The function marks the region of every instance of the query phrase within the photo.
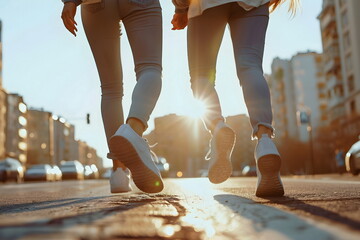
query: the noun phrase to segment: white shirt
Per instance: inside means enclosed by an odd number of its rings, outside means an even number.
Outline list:
[[[190,1],[190,5],[188,11],[188,17],[191,18],[202,14],[202,12],[209,8],[225,4],[232,2],[236,2],[247,11],[250,10],[255,7],[258,7],[271,1],[269,0],[240,0],[242,1],[234,0],[197,0],[193,1]],[[181,3],[181,0],[177,0]]]

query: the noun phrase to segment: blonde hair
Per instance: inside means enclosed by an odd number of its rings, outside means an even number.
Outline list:
[[[297,9],[298,8],[300,4],[300,0],[290,0],[289,9],[293,16],[296,13]],[[286,0],[273,0],[271,1],[270,2],[270,12],[273,12],[279,5],[283,4]]]

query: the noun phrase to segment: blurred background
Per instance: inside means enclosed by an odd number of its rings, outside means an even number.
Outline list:
[[[92,55],[82,28],[79,8],[76,16],[79,32],[76,38],[66,31],[60,18],[63,4],[60,0],[54,1],[32,0],[0,0],[0,176],[3,181],[43,180],[54,181],[63,178],[84,179],[89,178],[108,177],[111,161],[105,158],[108,151],[100,113],[100,83]],[[345,173],[345,154],[358,139],[360,128],[360,33],[358,26],[360,19],[360,2],[356,0],[303,0],[301,10],[293,17],[287,12],[287,3],[270,15],[263,66],[272,96],[276,141],[283,159],[282,174],[298,174]],[[145,136],[151,144],[158,144],[152,149],[158,157],[157,164],[166,177],[197,177],[206,176],[208,162],[204,158],[208,151],[210,135],[205,129],[201,121],[202,106],[195,101],[192,96],[187,66],[186,43],[186,31],[172,31],[170,22],[174,11],[171,1],[162,0],[164,28],[163,85],[161,96],[150,120]],[[237,140],[232,157],[234,176],[255,176],[255,164],[253,154],[255,142],[251,140],[251,129],[234,64],[231,41],[227,30],[219,53],[216,84],[226,121],[236,130]],[[121,39],[121,52],[124,74],[124,114],[128,113],[135,77],[131,51],[124,30]],[[350,171],[354,174],[358,173],[360,166],[354,163]]]

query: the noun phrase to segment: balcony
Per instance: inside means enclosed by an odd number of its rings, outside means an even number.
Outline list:
[[[328,109],[331,109],[336,106],[340,104],[344,101],[344,97],[334,96],[330,99],[329,98],[328,105]]]
[[[342,80],[339,78],[338,78],[334,75],[333,74],[327,82],[327,89],[332,89],[339,85],[342,85]]]
[[[326,73],[340,66],[340,59],[339,57],[335,57],[331,59],[325,64],[324,70]]]

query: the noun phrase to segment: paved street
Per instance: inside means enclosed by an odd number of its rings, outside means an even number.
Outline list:
[[[284,178],[286,196],[282,198],[263,199],[253,196],[256,178],[233,178],[220,185],[211,185],[206,178],[190,179],[165,179],[165,191],[160,194],[145,194],[135,190],[130,193],[110,195],[107,180],[81,181],[71,181],[40,183],[10,184],[0,185],[0,239],[130,239],[279,239],[360,239],[360,177],[348,177],[318,176],[303,178]]]

